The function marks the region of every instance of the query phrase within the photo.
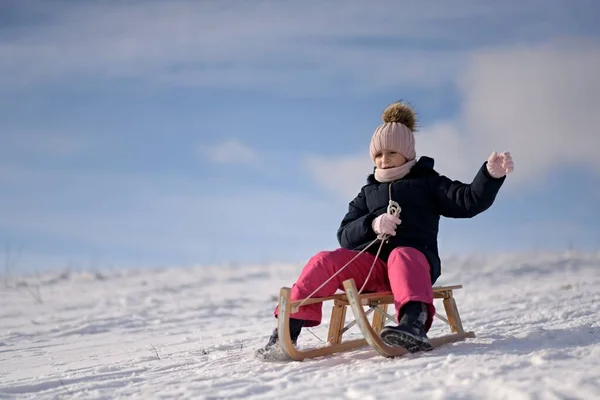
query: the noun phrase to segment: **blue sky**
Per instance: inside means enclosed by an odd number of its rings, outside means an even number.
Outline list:
[[[419,116],[417,154],[435,157],[438,172],[468,183],[492,151],[511,151],[516,165],[492,209],[471,220],[442,220],[440,236],[441,255],[565,248],[600,249],[600,164],[598,127],[600,123],[600,14],[595,1],[444,2],[352,1],[318,1],[136,2],[4,1],[0,10],[0,241],[13,270],[90,267],[184,265],[218,263],[304,262],[316,251],[337,247],[335,233],[349,203],[372,170],[368,154],[369,140],[384,107],[401,97],[415,105]]]

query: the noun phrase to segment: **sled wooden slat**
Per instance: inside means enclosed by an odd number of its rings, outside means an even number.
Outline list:
[[[332,300],[338,300],[343,302],[347,305],[349,305],[346,294],[344,293],[340,293],[329,296],[318,298],[310,298],[305,301],[301,300],[291,301],[291,312],[294,313],[298,311],[298,306],[302,303],[305,305],[320,303]],[[389,292],[369,293],[361,294],[361,300],[364,306],[374,304],[378,301],[388,304],[393,303],[393,296],[392,292],[388,291]],[[463,285],[454,285],[450,286],[439,286],[433,288],[434,298],[450,298],[453,296],[452,291],[457,289],[461,289]]]
[[[369,345],[381,354],[387,357],[402,356],[408,352],[401,348],[393,348],[382,342],[378,335],[385,325],[387,307],[394,304],[393,296],[391,292],[359,294],[353,280],[343,282],[346,292],[320,298],[311,298],[305,301],[301,300],[290,301],[291,288],[283,287],[280,291],[278,327],[279,342],[282,349],[292,360],[300,361],[307,358],[314,358],[354,349]],[[298,306],[325,302],[333,300],[333,307],[330,321],[327,344],[316,348],[299,350],[295,347],[290,338],[289,321],[290,315],[298,311]],[[454,290],[461,289],[463,285],[453,285],[433,287],[434,298],[443,300],[447,320],[440,318],[449,324],[452,334],[430,339],[434,347],[476,336],[473,332],[464,331],[456,303],[453,294]],[[353,324],[357,324],[363,334],[364,339],[343,340],[343,333]],[[348,306],[352,309],[355,319],[353,323],[344,327]],[[367,315],[364,311],[363,306],[367,306],[379,312],[373,312],[372,322],[368,321]]]

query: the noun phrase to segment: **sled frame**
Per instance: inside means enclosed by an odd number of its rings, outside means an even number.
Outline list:
[[[392,292],[359,294],[353,278],[343,282],[345,292],[326,297],[296,300],[292,301],[290,297],[291,289],[287,287],[281,288],[279,302],[278,331],[279,343],[284,353],[291,359],[295,361],[301,361],[308,358],[315,358],[369,346],[385,357],[398,357],[408,353],[404,348],[387,346],[379,337],[379,333],[383,328],[387,319],[395,323],[395,318],[387,314],[387,307],[394,304]],[[327,344],[323,346],[300,350],[291,342],[289,323],[290,315],[298,311],[298,306],[304,301],[303,305],[334,301],[330,321]],[[444,336],[430,339],[434,348],[442,345],[475,337],[474,332],[465,332],[453,294],[454,290],[461,289],[462,285],[433,287],[434,299],[442,299],[446,318],[436,313],[435,317],[448,324],[452,333]],[[356,324],[363,335],[363,339],[343,340],[343,334]],[[355,319],[347,325],[344,326],[347,312],[347,306],[351,308]],[[374,314],[370,322],[368,318],[369,314]],[[364,309],[365,306],[370,308],[366,313]]]

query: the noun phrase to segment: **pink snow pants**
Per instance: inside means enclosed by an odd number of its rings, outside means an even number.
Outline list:
[[[398,247],[391,252],[387,264],[368,252],[364,252],[347,266],[316,293],[311,297],[325,297],[335,294],[338,289],[343,290],[343,280],[354,279],[359,290],[364,284],[372,264],[375,260],[375,265],[364,289],[363,293],[392,291],[398,322],[401,317],[400,309],[409,301],[421,301],[428,305],[428,319],[425,326],[426,332],[430,329],[435,311],[433,303],[433,290],[430,277],[430,266],[424,254],[414,248],[406,247]],[[318,253],[309,260],[296,282],[291,289],[291,301],[299,300],[307,297],[359,253],[356,251],[340,248],[332,251],[323,251]],[[303,305],[298,312],[291,314],[292,318],[306,320],[305,326],[310,327],[320,325],[322,318],[322,303]],[[278,306],[273,314],[278,315]]]

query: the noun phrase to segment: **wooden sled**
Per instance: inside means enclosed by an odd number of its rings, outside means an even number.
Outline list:
[[[333,300],[333,308],[330,321],[327,344],[323,346],[304,350],[297,349],[290,339],[289,318],[292,313],[297,312],[298,306],[303,300],[290,301],[290,295],[291,289],[287,287],[280,288],[278,331],[279,343],[285,354],[293,360],[298,361],[308,358],[314,358],[355,349],[369,345],[375,349],[380,355],[387,357],[395,357],[407,354],[407,350],[399,347],[391,347],[385,344],[379,337],[379,333],[383,328],[387,318],[396,323],[395,318],[386,313],[388,305],[394,304],[392,292],[359,294],[353,279],[343,281],[345,292],[322,298],[311,298],[305,301],[304,305],[324,302]],[[435,316],[449,325],[452,333],[444,336],[430,339],[431,343],[434,347],[475,337],[474,332],[468,332],[464,331],[456,303],[453,294],[454,290],[462,288],[462,285],[433,287],[434,298],[443,299],[446,318],[436,313]],[[357,324],[363,335],[364,339],[343,340],[343,334]],[[355,320],[344,327],[346,311],[349,305],[352,309]],[[365,312],[363,306],[368,306],[369,310]],[[373,313],[371,322],[367,316]]]

